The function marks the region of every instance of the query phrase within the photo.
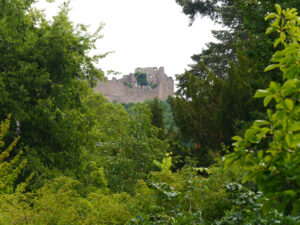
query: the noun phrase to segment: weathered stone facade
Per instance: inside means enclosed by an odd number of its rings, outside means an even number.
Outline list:
[[[123,103],[131,103],[142,102],[147,99],[151,99],[157,97],[161,100],[166,100],[170,94],[170,96],[174,96],[174,81],[172,77],[168,77],[165,73],[163,67],[158,68],[154,67],[149,67],[145,68],[137,68],[134,73],[129,74],[124,76],[120,79],[113,78],[113,79],[106,82],[99,81],[97,86],[94,88],[95,92],[100,92],[111,101],[115,101]],[[147,79],[148,83],[152,83],[156,87],[146,86],[141,87],[137,85],[136,79],[134,74],[138,72],[143,73],[147,75]]]

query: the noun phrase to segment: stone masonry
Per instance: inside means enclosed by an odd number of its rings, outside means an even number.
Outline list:
[[[147,99],[151,99],[157,97],[161,100],[166,100],[170,96],[174,96],[174,81],[172,77],[168,77],[165,73],[163,67],[158,68],[154,67],[149,67],[145,68],[139,68],[135,69],[135,73],[132,73],[128,75],[124,75],[121,79],[114,78],[105,82],[99,81],[97,86],[94,88],[95,92],[100,92],[111,101],[115,101],[123,103],[131,103],[142,102]],[[143,73],[147,75],[147,79],[148,83],[156,84],[156,87],[146,86],[141,87],[137,85],[136,79],[134,74],[138,72]]]

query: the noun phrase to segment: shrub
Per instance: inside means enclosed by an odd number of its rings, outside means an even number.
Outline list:
[[[131,220],[130,224],[212,224],[214,220],[222,218],[225,214],[225,210],[230,210],[232,205],[228,193],[225,188],[225,183],[235,181],[240,178],[240,169],[235,167],[228,171],[224,171],[222,162],[220,162],[209,168],[196,168],[189,166],[185,166],[182,170],[175,173],[170,173],[169,156],[161,163],[155,162],[160,168],[162,172],[152,172],[147,182],[140,181],[136,190],[135,198],[139,207],[137,210],[135,218]]]
[[[295,9],[282,10],[280,6],[276,4],[277,13],[271,13],[265,19],[275,19],[271,26],[267,29],[266,33],[278,32],[281,36],[276,39],[274,45],[275,47],[281,43],[284,45],[284,49],[275,53],[271,60],[274,64],[267,67],[265,72],[278,67],[283,73],[283,85],[275,82],[271,82],[268,89],[264,90],[258,90],[254,96],[258,98],[264,97],[264,106],[269,105],[270,101],[274,100],[275,104],[275,110],[267,109],[268,120],[258,120],[245,132],[244,137],[236,136],[232,139],[236,141],[234,145],[235,152],[226,157],[226,166],[235,161],[245,167],[246,171],[243,181],[254,181],[269,201],[264,202],[264,209],[267,211],[277,206],[280,211],[288,214],[292,213],[296,216],[300,211],[300,138],[300,108],[299,104],[300,94],[300,83],[299,79],[300,69],[300,59],[299,55],[300,51],[300,20]],[[265,144],[268,143],[267,148]]]
[[[262,193],[258,191],[247,186],[242,185],[239,183],[227,183],[226,188],[227,192],[230,193],[230,199],[234,207],[229,211],[227,211],[225,216],[221,220],[216,222],[216,225],[229,225],[244,224],[249,225],[254,224],[267,225],[271,224],[286,225],[294,225],[299,224],[300,217],[287,217],[280,213],[276,210],[271,210],[268,214],[263,214]]]
[[[10,121],[11,115],[9,115],[7,119],[3,122],[1,122],[0,127],[0,183],[0,194],[9,194],[14,192],[16,188],[15,183],[22,169],[26,165],[27,160],[20,160],[21,154],[22,156],[23,151],[21,150],[14,155],[10,155],[16,145],[20,137],[15,138],[15,140],[7,147],[2,150],[5,145],[4,141],[5,134],[7,133],[10,126]],[[26,182],[22,183],[17,186],[17,191],[19,192],[24,191],[25,187],[34,174],[32,174],[27,180]]]

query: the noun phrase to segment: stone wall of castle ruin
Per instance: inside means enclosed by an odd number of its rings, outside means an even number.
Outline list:
[[[168,77],[164,72],[164,68],[162,67],[158,68],[154,67],[150,67],[146,68],[137,68],[134,72],[141,72],[147,74],[147,79],[149,83],[157,83],[157,88],[145,87],[136,87],[136,80],[134,74],[125,75],[121,79],[117,80],[116,78],[107,81],[106,83],[99,81],[97,86],[94,88],[95,92],[100,92],[111,101],[115,101],[123,103],[131,103],[142,102],[148,99],[152,99],[157,97],[161,100],[166,100],[170,94],[170,96],[174,96],[174,82],[172,77]],[[132,88],[125,85],[124,86],[124,82],[130,83],[132,86]]]

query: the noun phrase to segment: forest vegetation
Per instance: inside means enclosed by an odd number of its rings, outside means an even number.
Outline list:
[[[212,31],[218,43],[209,43],[201,53],[193,55],[194,64],[182,74],[177,75],[178,89],[175,96],[163,101],[155,99],[135,104],[110,103],[101,93],[94,93],[93,88],[98,80],[105,80],[103,71],[95,66],[107,54],[90,56],[89,52],[95,48],[95,42],[101,38],[101,27],[92,35],[84,24],[75,25],[68,19],[69,5],[65,3],[58,14],[51,20],[47,20],[43,12],[33,7],[35,0],[0,0],[0,135],[0,224],[66,225],[79,224],[170,224],[174,225],[199,224],[231,225],[240,224],[272,224],[291,225],[300,224],[300,35],[299,0],[279,0],[275,2],[266,0],[196,0],[176,0],[192,23],[198,16],[206,17],[223,26],[224,30]],[[141,75],[140,85],[146,85]]]

